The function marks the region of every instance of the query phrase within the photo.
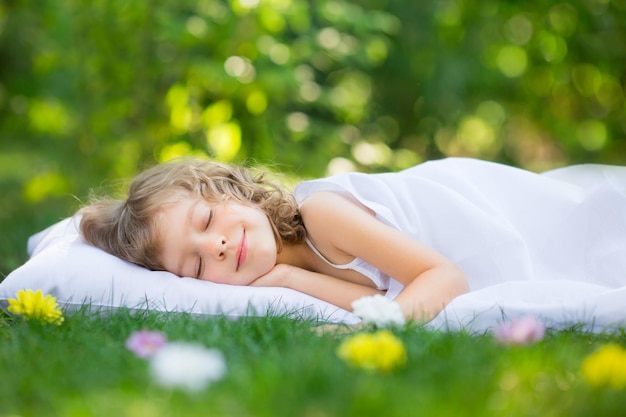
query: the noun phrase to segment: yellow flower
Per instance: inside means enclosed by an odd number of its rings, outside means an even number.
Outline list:
[[[581,370],[584,377],[589,384],[593,386],[609,386],[616,389],[621,389],[626,388],[626,350],[615,344],[607,344],[599,349],[584,360],[581,366]]]
[[[56,298],[51,295],[44,296],[41,290],[35,291],[28,289],[18,291],[15,299],[8,299],[9,304],[8,311],[13,314],[17,315],[21,315],[28,320],[37,320],[43,323],[50,323],[60,325],[64,319],[61,311],[56,301]]]
[[[388,330],[381,330],[373,334],[367,333],[362,333],[355,335],[341,343],[337,350],[338,356],[347,362],[356,367],[371,371],[377,370],[386,372],[403,366],[406,362],[406,351],[403,343]]]

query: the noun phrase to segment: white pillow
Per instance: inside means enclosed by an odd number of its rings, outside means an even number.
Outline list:
[[[213,315],[230,317],[276,315],[287,315],[294,318],[315,319],[320,321],[351,324],[359,322],[358,318],[350,312],[299,292],[284,288],[268,288],[236,286],[212,283],[191,278],[180,278],[171,273],[152,271],[122,260],[87,244],[81,239],[77,227],[81,219],[77,217],[66,219],[30,237],[27,248],[31,258],[22,266],[9,274],[0,284],[0,308],[7,308],[9,298],[13,298],[20,289],[41,289],[43,293],[53,295],[66,312],[87,306],[93,310],[104,310],[123,307],[132,309],[190,313],[201,315]]]

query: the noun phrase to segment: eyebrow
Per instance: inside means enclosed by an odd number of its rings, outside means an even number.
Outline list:
[[[197,206],[200,202],[199,198],[194,203],[190,205],[184,220],[182,228],[183,232],[191,228],[193,223],[193,215]],[[192,269],[191,274],[185,274],[183,267],[185,266],[185,262],[188,257],[187,254],[183,254],[183,256],[179,260],[178,266],[178,270],[181,272],[180,276],[184,276],[193,277],[195,273]]]

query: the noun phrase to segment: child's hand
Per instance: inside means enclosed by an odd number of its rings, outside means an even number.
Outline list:
[[[271,287],[287,287],[287,281],[288,277],[292,274],[297,267],[286,264],[276,264],[270,271],[264,275],[258,278],[249,284],[250,286]]]

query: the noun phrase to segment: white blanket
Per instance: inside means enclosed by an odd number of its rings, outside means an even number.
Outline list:
[[[472,292],[453,301],[430,325],[437,327],[486,329],[503,320],[525,314],[540,315],[550,326],[567,327],[577,322],[594,331],[626,323],[626,298],[622,298],[626,283],[626,168],[602,165],[579,165],[539,174],[499,164],[464,158],[450,158],[428,162],[398,173],[370,174],[350,173],[303,183],[295,191],[300,202],[316,191],[346,192],[375,212],[380,220],[406,233],[443,254],[456,263],[466,273]],[[401,288],[390,276],[388,297],[394,298]]]

